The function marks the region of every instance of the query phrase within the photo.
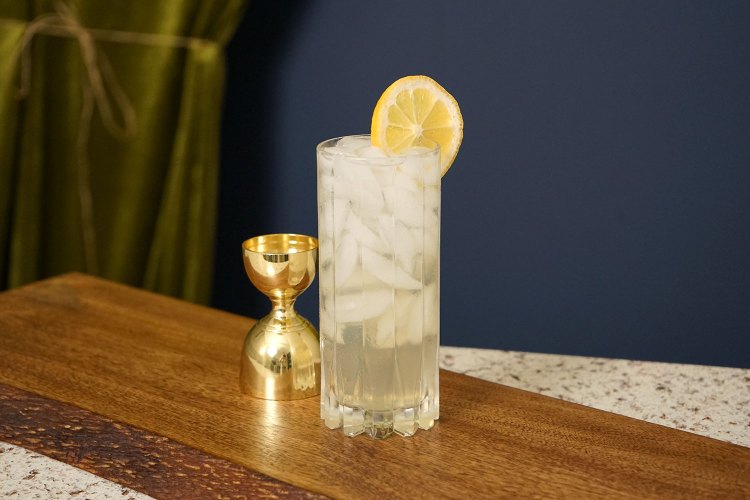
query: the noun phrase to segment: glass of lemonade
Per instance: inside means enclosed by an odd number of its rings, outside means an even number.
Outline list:
[[[321,417],[329,429],[341,428],[349,437],[364,433],[376,438],[384,438],[395,432],[404,436],[413,435],[418,428],[429,429],[439,417],[438,353],[439,343],[439,278],[441,183],[440,147],[425,141],[396,154],[388,155],[371,144],[369,134],[327,140],[317,146],[317,165],[321,362]]]

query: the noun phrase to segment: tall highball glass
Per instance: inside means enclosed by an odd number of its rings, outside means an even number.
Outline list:
[[[317,146],[317,166],[321,363],[321,417],[330,429],[342,428],[349,437],[364,433],[376,438],[385,438],[394,432],[403,436],[413,435],[419,429],[430,429],[439,417],[438,349],[439,343],[440,165],[440,154],[438,145],[413,147],[400,154],[388,156],[371,145],[368,134],[327,140]]]

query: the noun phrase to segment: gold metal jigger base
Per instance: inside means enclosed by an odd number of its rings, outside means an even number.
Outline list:
[[[240,386],[243,393],[260,398],[272,400],[291,400],[311,397],[320,394],[320,349],[318,332],[307,320],[294,311],[294,300],[313,282],[316,272],[318,242],[314,237],[292,234],[275,234],[255,237],[243,242],[243,260],[247,274],[254,286],[270,298],[273,305],[272,311],[253,326],[246,337],[241,361]]]

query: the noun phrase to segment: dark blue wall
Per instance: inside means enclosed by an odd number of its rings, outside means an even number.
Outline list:
[[[229,51],[229,77],[225,116],[222,184],[217,252],[215,306],[258,317],[268,309],[243,275],[239,246],[243,238],[268,231],[316,233],[314,146],[325,138],[368,131],[373,106],[386,86],[402,75],[423,73],[434,77],[458,98],[465,121],[465,140],[453,168],[443,180],[442,272],[442,344],[750,367],[750,1],[663,0],[659,1],[386,1],[357,4],[342,1],[276,2],[254,1]],[[299,309],[316,320],[317,288],[304,295]]]

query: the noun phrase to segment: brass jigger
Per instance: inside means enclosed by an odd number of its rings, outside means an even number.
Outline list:
[[[269,297],[272,303],[272,311],[256,323],[246,336],[241,362],[240,385],[243,392],[255,397],[272,400],[290,400],[311,397],[320,394],[320,355],[319,336],[315,328],[294,310],[294,301],[315,279],[318,251],[318,241],[314,237],[292,234],[271,234],[248,239],[242,243],[245,270],[250,280],[256,288]]]

